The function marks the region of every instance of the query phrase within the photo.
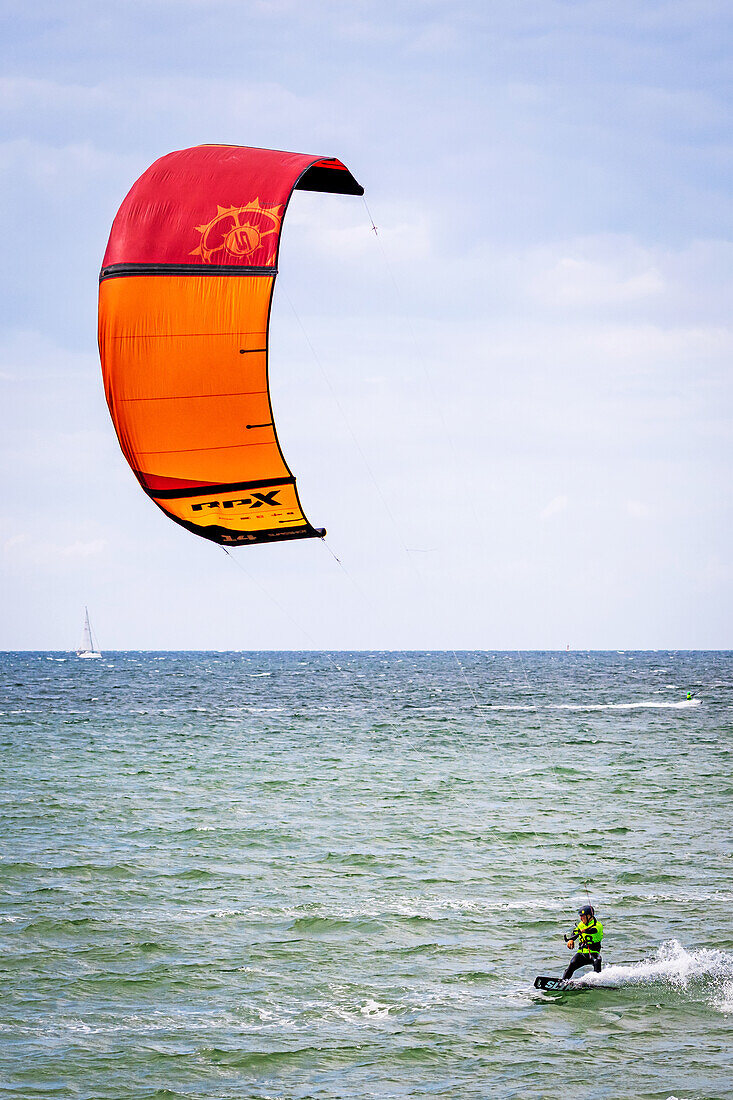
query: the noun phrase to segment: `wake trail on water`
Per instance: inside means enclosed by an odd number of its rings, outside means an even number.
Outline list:
[[[583,985],[589,987],[594,985],[611,986],[615,988],[640,987],[659,987],[679,993],[700,996],[712,1007],[725,1014],[733,1014],[733,954],[717,949],[700,949],[689,952],[678,940],[671,940],[661,945],[651,959],[632,964],[606,965],[601,973],[583,976]]]
[[[535,705],[521,704],[482,704],[487,708],[500,711],[528,711],[541,710],[584,711],[654,709],[686,710],[700,705],[701,700],[697,699],[677,701],[645,701],[618,703],[539,704]]]

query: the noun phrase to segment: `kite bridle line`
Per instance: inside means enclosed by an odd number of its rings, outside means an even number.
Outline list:
[[[443,431],[444,438],[448,440],[456,466],[461,466],[454,438],[443,412],[443,407],[437,396],[432,376],[425,366],[425,359],[421,354],[418,339],[409,312],[405,307],[405,299],[394,273],[379,233],[364,195],[361,195],[371,229],[379,245],[385,267],[402,308],[412,340],[417,360],[420,364],[432,401],[433,406],[437,411]],[[516,652],[526,688],[530,698],[531,707],[539,722],[539,708],[526,669],[521,651],[517,648]],[[451,650],[479,713],[488,727],[482,706],[478,701],[461,662],[455,651]],[[558,794],[564,793],[556,765],[545,748],[544,756],[555,783]],[[469,494],[469,504],[473,513],[474,521],[478,523],[478,517],[474,503],[475,495]],[[423,587],[429,589],[419,569],[415,569]],[[405,546],[406,553],[410,553]]]
[[[337,393],[332,381],[305,328],[284,286],[283,293],[293,313],[320,373],[323,377],[388,517],[397,540],[407,557],[410,568],[430,600],[435,601],[435,593],[426,582],[405,541],[396,518],[391,509]],[[476,692],[456,651],[451,648],[446,651],[451,654],[480,719],[490,736],[495,749],[499,748]],[[430,390],[433,403],[438,409],[445,436],[449,441],[457,465],[458,459],[455,442],[446,422],[435,392],[432,379],[423,365],[423,371]],[[364,201],[372,230],[378,242],[388,272],[400,302],[403,298],[368,207]],[[328,544],[322,539],[327,549],[357,590],[368,603],[369,599]],[[408,325],[414,346],[419,358],[419,348],[417,337],[407,312],[403,310],[408,319]],[[518,801],[522,796],[518,787],[512,778],[509,783]],[[532,834],[539,845],[540,839],[536,830],[532,829]],[[560,786],[552,764],[549,769],[553,772],[559,791]],[[526,683],[530,684],[522,665]],[[507,845],[502,844],[506,851],[511,852]],[[533,703],[533,709],[537,711],[537,706]]]

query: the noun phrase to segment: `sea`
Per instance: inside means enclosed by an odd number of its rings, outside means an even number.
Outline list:
[[[0,934],[0,1097],[21,1100],[407,1100],[721,1100],[733,1097],[733,947],[730,833],[733,652],[117,652],[89,661],[64,652],[0,654]],[[536,974],[560,975],[570,957],[563,938],[590,899],[605,927],[603,973],[581,989],[546,994],[532,988]]]

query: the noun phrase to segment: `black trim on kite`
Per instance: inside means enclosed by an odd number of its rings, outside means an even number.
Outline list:
[[[168,517],[194,534],[228,548],[263,543],[311,538],[324,538],[327,530],[320,528],[314,528],[306,521],[305,525],[294,527],[285,527],[255,532],[236,532],[220,526],[199,526],[172,515],[159,505]]]
[[[198,487],[185,489],[175,489],[153,490],[141,483],[143,490],[153,499],[176,499],[190,497],[197,497],[216,496],[221,493],[236,492],[264,487],[270,487],[289,484],[295,484],[295,478],[291,476],[278,478]]]
[[[158,263],[119,263],[103,268],[100,274],[100,282],[107,278],[132,276],[185,275],[194,274],[206,276],[214,275],[235,276],[276,276],[278,267],[273,266],[261,267],[234,265],[204,264],[198,263],[185,264],[179,263],[172,264]]]
[[[270,427],[273,426],[273,421],[259,424],[248,424],[245,426],[247,430],[258,428]]]
[[[362,196],[364,191],[349,171],[343,167],[332,168],[319,164],[314,164],[305,170],[296,183],[294,189],[308,191]]]

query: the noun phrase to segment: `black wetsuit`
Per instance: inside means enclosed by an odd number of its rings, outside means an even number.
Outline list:
[[[602,960],[600,954],[592,955],[587,952],[578,951],[572,958],[563,975],[563,979],[567,980],[580,968],[591,965],[596,973],[601,972],[602,966]]]

